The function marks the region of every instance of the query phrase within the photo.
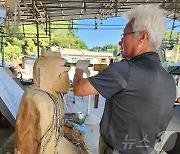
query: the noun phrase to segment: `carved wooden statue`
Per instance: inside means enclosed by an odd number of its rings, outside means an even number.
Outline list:
[[[42,56],[36,60],[34,65],[33,72],[33,76],[34,84],[30,86],[26,89],[22,98],[16,121],[15,146],[15,154],[54,154],[52,153],[60,154],[78,154],[83,153],[81,149],[67,140],[64,136],[62,132],[62,128],[64,124],[63,115],[63,106],[61,98],[59,97],[59,93],[64,93],[68,92],[69,88],[69,78],[68,74],[69,68],[65,66],[66,61],[61,57],[60,53],[50,52],[45,52]]]

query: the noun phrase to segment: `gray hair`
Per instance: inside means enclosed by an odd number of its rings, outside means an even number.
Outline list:
[[[157,51],[159,47],[160,47],[165,30],[165,22],[163,14],[163,10],[161,9],[157,6],[148,4],[149,5],[142,5],[131,10],[124,15],[125,17],[128,21],[134,18],[135,20],[132,25],[133,31],[136,32],[143,31],[147,31],[149,36],[149,40],[151,47],[155,48]]]

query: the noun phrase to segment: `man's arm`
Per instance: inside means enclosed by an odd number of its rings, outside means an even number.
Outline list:
[[[74,77],[73,82],[73,89],[74,95],[79,96],[85,96],[93,94],[99,94],[99,93],[91,84],[88,79],[89,78],[83,78],[83,70],[78,68],[76,68]]]

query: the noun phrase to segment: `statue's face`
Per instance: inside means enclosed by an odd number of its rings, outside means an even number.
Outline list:
[[[68,72],[70,68],[65,66],[64,66],[66,61],[63,59],[57,59],[53,61],[54,65],[54,67],[52,71],[52,73],[53,74],[49,75],[53,77],[49,79],[53,80],[53,87],[52,85],[53,90],[54,90],[58,93],[67,93],[69,90],[69,84],[70,84]]]
[[[70,67],[67,67],[65,66],[66,60],[62,58],[59,56],[55,57],[43,57],[38,59],[40,60],[37,60],[34,66],[35,72],[32,73],[34,73],[34,77],[36,77],[34,81],[35,85],[41,89],[47,92],[52,92],[52,90],[56,93],[67,93],[69,90],[69,77],[68,72],[70,69]]]

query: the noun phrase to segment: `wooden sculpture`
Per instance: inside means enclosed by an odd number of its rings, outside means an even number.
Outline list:
[[[16,121],[15,144],[15,154],[54,154],[52,153],[60,154],[79,154],[83,153],[81,148],[80,148],[66,139],[63,135],[64,135],[64,123],[63,116],[64,116],[62,100],[59,96],[59,93],[64,93],[68,92],[69,88],[69,78],[68,74],[69,68],[65,66],[66,61],[61,57],[60,53],[50,52],[44,52],[41,57],[36,60],[33,69],[33,78],[34,84],[30,86],[26,89],[22,98],[17,117]]]

